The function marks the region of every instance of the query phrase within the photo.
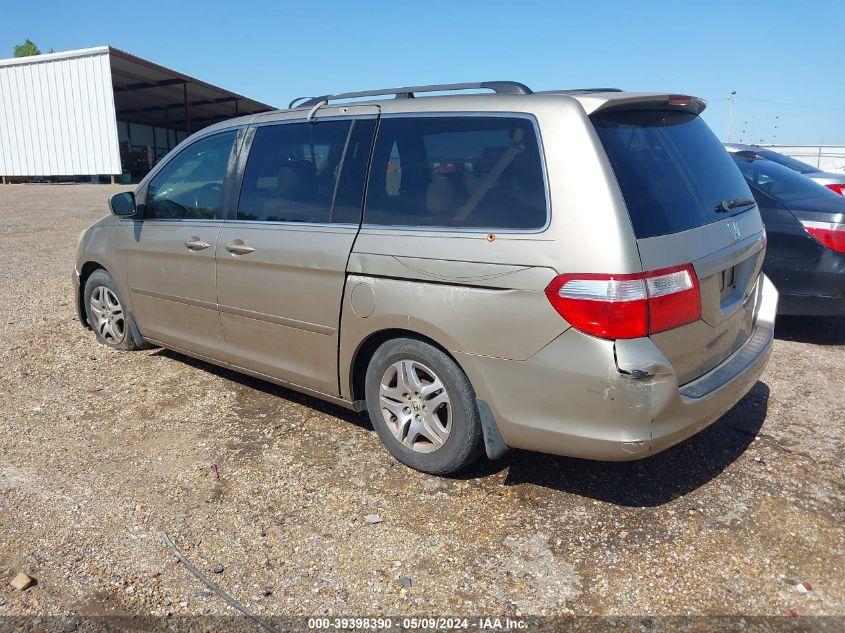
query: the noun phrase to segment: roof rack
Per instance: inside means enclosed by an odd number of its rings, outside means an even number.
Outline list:
[[[313,97],[299,97],[292,100],[288,106],[291,110],[295,107],[303,108],[323,105],[328,102],[336,100],[387,95],[393,95],[397,98],[413,98],[416,93],[443,91],[451,91],[477,89],[488,89],[498,94],[532,94],[531,90],[523,84],[515,81],[486,81],[488,82],[461,83],[415,86],[382,89],[358,92],[353,92]],[[295,106],[299,101],[303,102]]]

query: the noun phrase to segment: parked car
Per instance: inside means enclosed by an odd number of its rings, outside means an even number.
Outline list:
[[[779,164],[799,173],[816,182],[828,188],[841,196],[845,196],[845,174],[834,171],[825,171],[796,159],[773,150],[762,148],[758,146],[733,143],[724,144],[729,152],[751,152],[755,155]]]
[[[780,292],[779,313],[798,315],[845,315],[845,198],[781,165],[762,158],[754,152],[739,151],[731,155],[747,180],[765,223],[768,239],[764,271],[772,280]]]
[[[761,271],[765,250],[763,223],[744,178],[700,116],[705,102],[690,96],[591,90],[536,94],[520,83],[492,82],[349,93],[296,101],[296,107],[211,125],[182,142],[134,190],[111,198],[111,213],[80,235],[74,278],[80,318],[104,345],[124,350],[157,344],[357,410],[365,409],[387,449],[404,464],[432,473],[454,472],[484,453],[495,458],[511,447],[604,460],[628,460],[650,456],[692,435],[722,416],[757,382],[770,354],[778,292]],[[419,97],[420,93],[469,88],[496,93]]]

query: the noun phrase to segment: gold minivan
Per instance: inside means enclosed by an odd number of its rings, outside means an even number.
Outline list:
[[[182,142],[131,192],[112,197],[109,214],[80,235],[74,276],[80,317],[102,343],[122,351],[158,345],[295,389],[355,410],[365,410],[388,450],[404,464],[431,473],[453,473],[486,452],[493,459],[511,447],[603,460],[644,458],[683,440],[719,418],[750,390],[764,369],[772,344],[777,292],[761,271],[767,237],[745,180],[700,115],[705,102],[691,96],[606,90],[534,92],[513,81],[378,90],[297,100],[286,110],[243,117],[205,128]]]

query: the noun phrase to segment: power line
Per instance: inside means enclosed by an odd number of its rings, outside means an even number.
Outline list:
[[[826,106],[817,106],[802,104],[797,104],[761,99],[742,97],[736,97],[738,100],[763,103],[791,107],[825,110],[841,112],[845,112],[845,108],[841,108]]]
[[[825,110],[839,112],[845,112],[845,108],[841,108],[826,106],[818,106],[803,104],[797,104],[761,99],[742,97],[736,96],[735,100],[745,101],[778,105],[788,107],[806,108],[811,109]],[[705,100],[709,103],[713,103],[727,101],[731,101],[731,97],[720,97],[722,98],[710,99],[708,98]]]

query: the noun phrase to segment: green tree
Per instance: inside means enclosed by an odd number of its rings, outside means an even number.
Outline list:
[[[23,57],[30,56],[39,55],[42,53],[35,44],[31,40],[28,39],[23,43],[14,47],[14,57]]]

